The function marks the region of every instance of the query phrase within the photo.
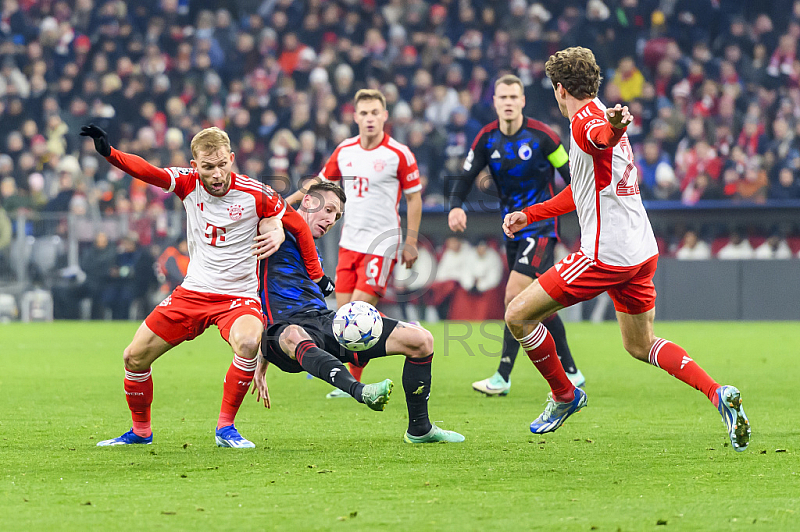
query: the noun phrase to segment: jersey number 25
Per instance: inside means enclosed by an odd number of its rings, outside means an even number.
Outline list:
[[[616,192],[617,196],[629,196],[641,194],[640,193],[637,176],[632,174],[635,167],[633,153],[627,138],[627,136],[623,136],[619,143],[619,145],[626,157],[628,162],[622,178],[618,183],[616,187]]]

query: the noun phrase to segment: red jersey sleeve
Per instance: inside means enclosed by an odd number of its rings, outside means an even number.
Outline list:
[[[626,128],[621,129],[613,127],[604,115],[592,114],[587,117],[576,119],[573,125],[573,139],[580,148],[587,153],[594,154],[604,150],[615,146],[626,132]]]
[[[111,147],[111,154],[105,159],[110,163],[135,178],[143,181],[149,184],[157,186],[169,191],[175,190],[175,177],[173,173],[166,169],[157,167],[149,163],[139,156],[123,152]]]
[[[422,188],[418,166],[415,157],[409,148],[399,143],[396,143],[396,150],[398,151],[399,159],[397,177],[400,182],[401,187],[405,194],[419,192]],[[394,147],[394,143],[390,143],[390,147]]]
[[[284,204],[286,208],[281,220],[285,229],[294,235],[307,270],[310,279],[315,280],[321,278],[324,274],[319,259],[311,230],[305,220],[290,206]]]
[[[342,176],[338,162],[338,156],[341,150],[342,146],[341,143],[334,151],[318,175],[318,177],[331,181],[340,181]]]
[[[256,195],[256,206],[259,216],[267,218],[272,217],[282,218],[287,208],[287,204],[281,195],[276,192],[269,186],[247,177],[237,175],[236,178],[248,183],[250,187],[260,187],[261,193]]]
[[[537,221],[541,221],[574,211],[576,208],[572,193],[571,185],[569,185],[554,197],[543,202],[527,207],[521,211],[526,214],[529,224]]]
[[[182,201],[198,184],[198,176],[196,170],[191,168],[179,167],[171,167],[166,169],[172,176],[174,180],[171,188],[165,188],[166,193],[167,192],[173,191]]]

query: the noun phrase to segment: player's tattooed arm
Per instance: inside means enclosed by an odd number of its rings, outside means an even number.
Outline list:
[[[255,255],[259,261],[270,256],[278,250],[285,239],[285,234],[281,220],[275,217],[263,218],[259,221],[258,228],[258,233],[254,240],[255,242],[251,247],[251,255]]]
[[[268,389],[266,381],[266,371],[269,363],[259,352],[256,370],[252,381],[253,385],[251,392],[251,394],[257,394],[257,402],[263,402],[265,407],[269,409],[271,407],[271,403]]]

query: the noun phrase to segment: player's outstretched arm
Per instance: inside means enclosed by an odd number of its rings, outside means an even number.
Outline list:
[[[81,136],[88,136],[94,140],[96,151],[110,163],[135,178],[145,182],[168,190],[172,184],[172,176],[166,169],[155,167],[140,157],[117,150],[110,145],[106,132],[101,128],[93,124],[81,126]]]
[[[258,261],[267,258],[277,251],[285,240],[285,234],[281,220],[276,217],[262,218],[259,222],[258,229],[258,233],[254,240],[255,242],[251,247],[251,255],[257,256]]]
[[[257,394],[257,402],[263,402],[264,406],[268,409],[271,407],[271,403],[266,378],[266,371],[269,364],[264,358],[259,350],[257,357],[258,361],[254,376],[252,381],[253,385],[251,389],[251,394]]]
[[[572,193],[571,185],[567,185],[559,194],[547,201],[527,207],[520,212],[525,213],[527,220],[526,225],[535,222],[559,216],[575,210],[576,208]]]

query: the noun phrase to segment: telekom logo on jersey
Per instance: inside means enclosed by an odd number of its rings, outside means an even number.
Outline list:
[[[204,235],[208,242],[211,246],[215,246],[219,243],[225,242],[225,238],[226,228],[222,227],[215,226],[209,223],[206,223],[205,233]]]
[[[357,177],[357,176],[353,178],[353,188],[357,193],[357,197],[364,197],[364,195],[369,189],[369,178],[363,177]]]

